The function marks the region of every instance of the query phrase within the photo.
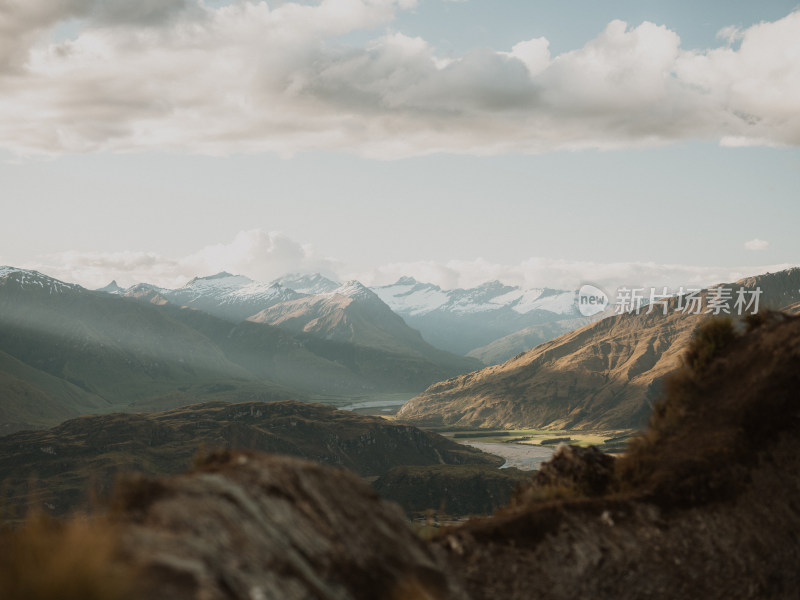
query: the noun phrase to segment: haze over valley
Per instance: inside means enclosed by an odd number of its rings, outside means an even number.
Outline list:
[[[5,600],[342,600],[793,599],[800,588],[800,235],[800,9],[797,2],[582,0],[568,3],[501,0],[0,0],[0,599]]]

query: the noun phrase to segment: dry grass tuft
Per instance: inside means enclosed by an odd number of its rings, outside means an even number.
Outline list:
[[[692,340],[685,354],[685,360],[688,367],[698,374],[704,371],[708,365],[738,338],[733,322],[730,318],[722,317],[709,319],[699,325],[693,335]]]
[[[28,516],[19,528],[0,531],[0,598],[7,600],[122,600],[132,598],[133,575],[117,558],[117,531],[107,521],[76,517],[64,522],[56,521],[40,512]]]
[[[746,472],[759,453],[774,442],[780,432],[795,427],[799,384],[797,331],[800,320],[778,313],[767,312],[746,320],[744,331],[739,331],[730,319],[711,319],[699,326],[687,351],[684,367],[666,379],[664,397],[654,408],[647,431],[632,441],[616,467],[618,490],[651,496],[664,506],[685,506],[733,499],[747,478]]]

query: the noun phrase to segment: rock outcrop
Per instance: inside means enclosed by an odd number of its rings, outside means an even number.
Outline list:
[[[233,599],[317,599],[321,600],[430,599],[465,598],[463,588],[431,549],[415,534],[396,506],[383,503],[363,481],[345,470],[328,468],[296,459],[241,452],[229,452],[212,455],[194,473],[169,479],[133,481],[116,499],[115,516],[124,533],[121,542],[121,558],[138,572],[140,597],[202,600]]]

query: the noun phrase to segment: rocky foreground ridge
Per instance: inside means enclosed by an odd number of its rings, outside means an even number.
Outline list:
[[[169,478],[132,480],[119,491],[107,518],[54,524],[32,519],[0,542],[0,594],[5,598],[282,598],[555,599],[578,598],[795,598],[800,580],[800,458],[800,319],[773,314],[750,323],[750,332],[739,334],[728,321],[714,321],[695,334],[686,356],[686,366],[668,380],[665,399],[656,406],[647,431],[632,444],[625,456],[612,462],[592,452],[562,447],[549,465],[499,513],[444,532],[428,543],[416,536],[395,506],[383,503],[365,483],[345,471],[290,458],[231,451],[211,455],[190,474]]]

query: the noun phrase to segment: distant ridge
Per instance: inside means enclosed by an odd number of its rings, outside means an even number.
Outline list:
[[[491,352],[480,350],[495,341],[524,329],[560,322],[560,327],[540,327],[538,340],[543,341],[584,324],[585,320],[577,310],[575,303],[575,291],[544,288],[523,289],[496,281],[490,281],[470,289],[442,290],[439,286],[420,282],[412,277],[401,277],[394,284],[372,288],[380,297],[412,327],[420,331],[426,340],[437,347],[459,354],[476,356],[486,361],[500,360]]]
[[[518,345],[529,339],[535,344],[585,324],[586,320],[576,310],[573,291],[538,288],[525,290],[496,281],[490,281],[470,289],[443,290],[438,286],[422,282],[405,275],[392,285],[367,288],[374,293],[409,325],[420,332],[425,340],[437,348],[457,354],[474,356],[489,364],[499,362],[510,356],[501,350],[483,348],[493,342],[527,328],[533,328],[538,333],[528,338],[517,337],[513,345]],[[319,273],[290,273],[267,283],[258,282],[245,276],[223,271],[212,275],[193,278],[180,288],[168,289],[141,283],[123,290],[114,284],[100,290],[108,293],[119,294],[157,304],[169,303],[198,309],[234,322],[241,322],[277,305],[306,297],[326,295],[344,288],[341,284]]]
[[[292,273],[272,281],[302,294],[314,295],[332,291],[339,287],[340,284],[318,273],[306,274]]]
[[[112,280],[109,284],[102,288],[99,288],[95,291],[102,292],[112,294],[120,294],[124,292],[124,288],[122,288],[118,285],[116,280]]]
[[[674,300],[666,316],[660,310],[611,316],[544,343],[502,364],[435,384],[403,406],[397,417],[418,425],[435,426],[510,428],[545,427],[549,428],[618,429],[643,427],[650,415],[652,403],[660,397],[663,378],[677,368],[695,328],[707,316],[674,311]],[[749,277],[727,286],[762,290],[761,308],[797,310],[800,299],[800,267],[776,273]]]
[[[426,359],[447,371],[458,370],[463,372],[477,368],[481,365],[477,360],[456,356],[438,349],[425,342],[420,334],[406,325],[403,319],[396,314],[372,291],[357,281],[352,280],[331,291],[279,304],[264,310],[249,319],[254,322],[269,324],[299,334],[306,334],[327,341],[352,343],[363,347],[374,348],[399,355],[413,356]]]

